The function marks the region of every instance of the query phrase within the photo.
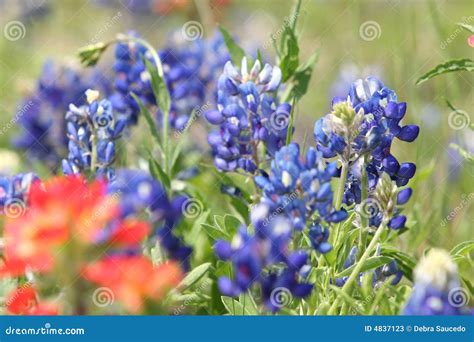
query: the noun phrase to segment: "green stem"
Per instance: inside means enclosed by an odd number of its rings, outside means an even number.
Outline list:
[[[344,193],[345,185],[347,178],[349,168],[347,162],[343,160],[341,168],[341,174],[338,186],[338,189],[336,194],[334,206],[337,211],[341,208],[343,195]],[[334,241],[335,248],[338,244],[339,237],[341,228],[342,227],[342,223],[341,222],[337,224],[336,229],[336,233]]]
[[[136,37],[125,35],[119,34],[116,39],[121,42],[128,41],[134,42],[141,45],[147,49],[151,56],[157,68],[158,75],[164,80],[164,73],[162,63],[160,58],[158,54],[154,48],[150,43],[143,39]],[[163,163],[165,166],[165,168],[168,175],[170,172],[169,157],[170,153],[169,148],[169,108],[160,108],[163,114],[163,135],[162,139],[163,149]]]
[[[92,144],[91,151],[91,169],[92,177],[94,176],[96,171],[98,154],[97,153],[97,133],[92,123],[91,125],[91,129],[92,133],[91,138],[91,146]]]
[[[348,293],[352,285],[358,276],[362,267],[367,259],[370,255],[375,247],[385,227],[385,222],[382,223],[377,230],[368,247],[365,251],[361,258],[357,263],[354,269],[342,289],[342,293]],[[337,296],[328,312],[328,315],[334,315],[339,303],[339,299],[342,298]]]
[[[347,162],[343,161],[342,164],[341,171],[341,175],[339,183],[335,201],[335,209],[338,210],[340,209],[344,192],[345,185],[347,178],[349,168]]]
[[[361,203],[364,204],[368,197],[368,178],[366,169],[365,164],[365,157],[362,157],[361,182]],[[363,251],[366,244],[366,241],[364,233],[364,228],[368,226],[368,219],[367,215],[360,215],[361,221],[361,225],[359,229],[359,254]]]

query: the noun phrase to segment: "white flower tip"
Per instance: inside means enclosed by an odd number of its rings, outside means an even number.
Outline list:
[[[85,93],[86,94],[87,102],[90,104],[98,99],[100,95],[100,92],[96,90],[88,89],[87,89]]]

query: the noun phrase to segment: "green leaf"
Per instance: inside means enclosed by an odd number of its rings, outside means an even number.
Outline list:
[[[392,259],[388,257],[384,256],[374,256],[368,258],[363,265],[360,271],[361,272],[362,272],[382,266],[392,261]],[[356,264],[355,264],[350,267],[337,274],[336,277],[337,278],[348,276],[351,274],[353,269],[355,268]]]
[[[167,189],[171,189],[171,182],[169,178],[156,160],[151,157],[150,157],[148,161],[149,163],[149,168],[150,172],[153,177],[161,182]]]
[[[100,42],[96,44],[88,45],[79,49],[78,54],[79,57],[82,64],[87,67],[96,65],[103,53],[107,48],[109,45],[102,42]]]
[[[290,144],[292,139],[293,133],[293,128],[295,119],[294,116],[296,104],[296,100],[297,99],[293,98],[291,110],[289,123],[288,124],[286,140],[286,145]]]
[[[474,33],[474,26],[464,23],[460,22],[461,23],[457,23],[457,25],[472,33]]]
[[[287,102],[293,98],[297,101],[303,97],[306,94],[312,74],[315,65],[319,58],[319,49],[308,59],[306,63],[298,67],[293,76],[292,81],[289,85],[283,97],[283,102]]]
[[[211,263],[205,263],[198,266],[188,273],[178,286],[181,290],[182,291],[186,290],[187,289],[196,283],[207,273],[211,266]]]
[[[224,215],[225,232],[231,236],[233,236],[237,231],[240,225],[242,224],[239,219],[232,215],[228,214]]]
[[[466,59],[452,60],[448,61],[437,66],[422,76],[416,81],[416,85],[423,83],[428,80],[439,75],[451,72],[460,71],[474,71],[474,61],[468,58],[464,58]]]
[[[239,297],[239,301],[242,305],[244,307],[245,311],[250,313],[252,315],[258,315],[259,313],[258,307],[253,297],[249,291],[247,291],[247,292],[240,295]]]
[[[209,237],[214,240],[219,240],[221,239],[230,240],[231,236],[218,227],[209,224],[203,223],[202,226],[206,232]]]
[[[452,256],[459,255],[465,255],[474,249],[474,241],[470,240],[472,241],[468,241],[462,242],[457,245],[450,251],[450,255]]]
[[[159,75],[158,71],[157,66],[150,61],[146,58],[143,58],[146,68],[150,75],[151,79],[151,84],[155,98],[156,98],[158,106],[162,112],[166,112],[169,113],[170,109],[171,102],[170,95],[167,88],[165,80]]]
[[[155,119],[152,116],[149,111],[144,105],[143,103],[137,95],[133,93],[131,93],[132,96],[139,106],[140,110],[140,113],[144,116],[151,133],[161,151],[162,150],[161,146],[161,142],[159,136],[158,130],[157,128]]]
[[[248,316],[252,315],[256,315],[257,314],[252,312],[251,308],[247,307],[246,305],[245,309],[242,304],[238,301],[230,297],[222,296],[221,297],[222,303],[223,303],[227,311],[232,315],[244,315]]]
[[[391,246],[382,245],[381,255],[385,255],[391,257],[396,261],[398,266],[403,272],[405,277],[412,281],[413,279],[413,270],[416,265],[416,260],[411,256]]]
[[[281,40],[279,52],[280,52],[280,61],[279,66],[281,70],[282,74],[282,82],[286,82],[293,74],[297,69],[299,65],[299,48],[297,39],[295,34],[293,30],[290,26],[286,25],[283,32]]]
[[[222,34],[227,48],[231,56],[232,61],[234,65],[240,65],[242,60],[246,55],[244,50],[237,44],[229,33],[223,27],[219,27],[219,29]]]

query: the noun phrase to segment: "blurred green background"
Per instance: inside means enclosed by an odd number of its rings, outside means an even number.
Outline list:
[[[449,249],[458,243],[473,238],[474,165],[466,163],[448,144],[455,142],[472,151],[474,147],[474,136],[470,128],[452,129],[448,123],[448,116],[452,111],[446,104],[446,100],[469,114],[472,123],[474,105],[473,74],[465,72],[441,76],[415,87],[416,79],[437,64],[452,58],[472,57],[474,49],[468,45],[468,32],[460,29],[455,23],[462,22],[474,25],[474,7],[472,1],[408,1],[386,0],[360,1],[318,1],[304,0],[298,25],[302,60],[306,60],[317,48],[320,52],[320,58],[315,68],[308,92],[297,107],[296,137],[301,142],[306,134],[308,144],[312,143],[312,131],[315,120],[326,113],[335,94],[346,92],[351,81],[375,73],[385,84],[397,92],[399,100],[408,102],[408,110],[404,122],[418,124],[422,131],[414,144],[396,141],[394,154],[402,161],[411,161],[417,164],[417,174],[411,182],[414,192],[408,211],[410,230],[400,239],[401,249],[418,257],[429,247],[437,246]],[[215,25],[220,24],[237,37],[240,43],[249,50],[260,48],[269,61],[274,56],[269,39],[271,34],[277,34],[284,21],[288,19],[292,2],[287,0],[234,0],[224,6],[211,5],[211,10],[205,9],[208,1],[177,1],[180,7],[164,15],[152,13],[131,13],[128,1],[0,1],[0,30],[13,20],[21,21],[26,29],[24,37],[15,41],[5,39],[5,33],[0,38],[0,127],[5,126],[14,115],[17,102],[33,88],[45,60],[49,58],[61,63],[79,65],[75,55],[78,48],[88,44],[112,38],[118,33],[132,29],[138,31],[158,48],[163,47],[165,38],[170,31],[179,30],[189,19],[204,22],[205,34],[210,35]],[[8,162],[3,150],[10,149],[10,140],[17,130],[13,127],[0,137],[0,165]],[[226,210],[221,204],[223,198],[210,189],[201,189],[203,198],[207,198],[204,192],[209,192],[217,212]],[[371,22],[374,36],[364,39],[363,24]],[[111,50],[99,65],[106,70],[110,70]],[[20,163],[16,171],[28,171],[22,154],[18,152]],[[205,135],[197,133],[201,147],[206,147]]]

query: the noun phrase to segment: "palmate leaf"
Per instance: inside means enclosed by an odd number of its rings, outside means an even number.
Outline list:
[[[286,25],[284,31],[282,35],[279,52],[280,57],[280,61],[279,66],[281,70],[282,74],[282,82],[286,82],[293,74],[297,69],[299,65],[299,48],[297,39],[295,34],[292,28]]]
[[[283,102],[286,102],[293,98],[297,101],[304,95],[306,94],[312,74],[315,65],[319,58],[319,50],[314,52],[308,60],[303,64],[299,66],[293,74],[292,81],[289,85],[283,96]]]
[[[460,71],[470,71],[468,72],[474,71],[474,61],[468,58],[464,58],[466,59],[452,60],[448,61],[437,66],[422,76],[416,81],[416,85],[421,84],[430,79],[439,75],[451,72]]]

